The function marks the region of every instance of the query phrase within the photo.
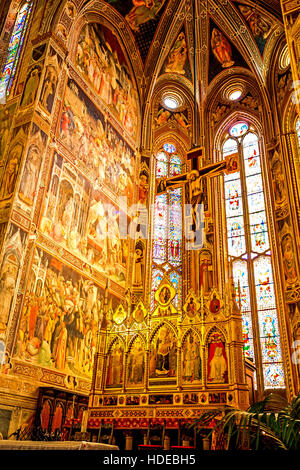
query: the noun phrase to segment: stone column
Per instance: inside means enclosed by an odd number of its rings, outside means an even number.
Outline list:
[[[207,438],[203,438],[203,450],[208,451],[206,450],[210,450],[210,439],[206,437]]]
[[[125,450],[132,450],[133,446],[133,439],[132,435],[128,433],[127,435],[126,433],[125,440]]]

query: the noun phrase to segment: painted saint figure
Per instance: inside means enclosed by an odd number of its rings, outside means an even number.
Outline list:
[[[138,197],[138,204],[145,206],[147,205],[148,187],[148,176],[145,172],[141,172],[139,178]]]
[[[213,275],[212,260],[212,256],[210,251],[206,249],[204,249],[200,251],[200,286],[203,290],[203,294],[206,295],[208,294],[210,290],[213,286]]]
[[[138,338],[135,342],[130,353],[128,363],[129,364],[128,369],[128,380],[129,384],[135,385],[142,384],[144,379],[144,350],[142,346],[141,342]]]
[[[201,380],[201,363],[199,342],[194,338],[193,334],[189,334],[184,344],[183,349],[183,354],[182,360],[183,368],[182,375],[184,382],[193,383],[193,382]]]
[[[218,341],[219,337],[215,342],[211,342],[209,345],[208,370],[208,381],[214,383],[228,383],[228,370],[227,359],[225,350],[224,345],[222,341]]]
[[[185,33],[182,31],[178,36],[171,50],[167,59],[167,63],[165,67],[165,72],[174,72],[183,75],[186,73],[184,68],[186,63],[187,57],[187,46],[186,42]]]
[[[166,326],[162,326],[153,342],[151,347],[150,368],[150,377],[171,377],[176,374],[177,362],[176,339],[174,335]]]
[[[37,148],[32,148],[29,150],[23,173],[22,179],[21,181],[19,194],[21,199],[23,199],[27,204],[32,205],[33,203],[40,169],[41,159]]]
[[[135,250],[134,259],[134,267],[133,282],[133,286],[142,286],[143,282],[143,250],[139,247],[138,243]]]
[[[22,146],[17,144],[13,149],[9,155],[4,174],[1,187],[1,198],[6,198],[11,196],[14,190],[15,184],[17,177],[21,155],[23,150]]]
[[[129,13],[125,17],[133,31],[138,32],[141,24],[148,22],[150,20],[154,19],[165,2],[165,0],[132,0],[133,7]]]
[[[108,364],[106,386],[120,386],[123,381],[123,349],[120,343],[116,342],[113,347],[110,353]]]
[[[193,297],[191,297],[186,307],[186,312],[189,318],[194,318],[197,312],[197,307],[194,301]]]
[[[224,69],[230,67],[235,64],[232,58],[232,52],[230,44],[226,38],[218,29],[214,28],[212,32],[211,39],[211,45],[213,53]]]
[[[30,76],[27,81],[24,91],[21,104],[22,107],[29,106],[34,102],[39,84],[39,68],[35,68],[30,72]]]
[[[54,67],[52,66],[48,66],[47,69],[46,76],[44,82],[40,100],[41,106],[51,114],[57,82],[57,73]]]
[[[276,153],[275,151],[272,161],[271,171],[272,173],[273,186],[275,199],[275,203],[279,206],[281,206],[287,202],[287,198],[285,184],[285,177],[281,160],[277,151]]]
[[[285,274],[287,284],[294,284],[297,279],[297,271],[295,258],[294,253],[293,241],[292,237],[290,233],[286,233],[283,237],[281,241],[281,248],[283,259],[284,272]]]
[[[0,307],[0,328],[2,329],[6,327],[9,315],[11,304],[15,289],[16,275],[16,268],[10,264],[8,264],[3,273],[0,280],[0,300],[1,298]]]
[[[11,122],[10,113],[10,109],[6,109],[1,112],[0,113],[0,161],[3,159],[6,146],[8,142],[8,138],[10,130]]]

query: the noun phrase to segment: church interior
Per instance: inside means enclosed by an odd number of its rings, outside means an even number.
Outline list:
[[[274,393],[289,401],[299,394],[300,348],[300,35],[299,2],[285,0],[8,0],[0,4],[0,436],[5,440],[81,440],[112,443],[127,451],[145,445],[217,448],[216,440],[207,438],[209,426],[200,433],[192,425],[210,410],[244,409]]]

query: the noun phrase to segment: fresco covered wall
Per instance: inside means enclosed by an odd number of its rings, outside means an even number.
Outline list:
[[[128,255],[128,240],[121,237],[118,220],[119,216],[118,206],[112,204],[110,200],[101,191],[93,189],[92,184],[65,159],[56,153],[53,160],[47,191],[43,206],[40,227],[41,232],[57,243],[78,256],[98,271],[121,285],[125,287],[126,270]]]
[[[78,44],[71,45],[78,52],[72,62],[60,38],[47,36],[31,37],[15,88],[16,96],[0,109],[0,219],[2,255],[0,261],[0,294],[4,300],[0,308],[0,339],[1,345],[0,390],[8,396],[12,393],[19,395],[18,402],[25,410],[11,420],[10,431],[15,430],[25,418],[31,417],[39,387],[46,386],[70,390],[70,383],[75,384],[72,390],[87,396],[90,390],[97,331],[103,315],[104,302],[113,308],[124,297],[130,253],[129,240],[120,234],[119,217],[130,223],[130,217],[120,209],[120,197],[126,197],[128,208],[137,198],[136,177],[138,166],[135,151],[137,146],[139,106],[136,87],[125,51],[118,38],[106,27],[96,24],[85,24],[78,38]],[[48,5],[37,14],[49,14]],[[7,248],[14,243],[14,251]]]
[[[96,24],[89,24],[84,27],[80,35],[76,53],[76,66],[85,79],[92,87],[102,100],[116,116],[121,124],[131,136],[136,137],[137,133],[137,112],[138,108],[137,97],[137,93],[132,80],[130,76],[126,59],[118,41],[114,34],[107,28],[102,25]]]
[[[70,152],[75,155],[78,161],[78,168],[86,174],[93,183],[106,186],[106,190],[117,196],[127,196],[129,203],[133,201],[133,185],[135,170],[135,160],[133,151],[121,136],[111,125],[104,114],[100,112],[87,96],[83,92],[73,80],[69,80],[67,86],[61,116],[58,133],[59,139]]]
[[[37,248],[35,251],[21,316],[14,355],[17,358],[25,361],[29,364],[37,365],[85,377],[91,377],[96,342],[97,328],[103,312],[104,290],[92,281],[79,273],[56,258]]]

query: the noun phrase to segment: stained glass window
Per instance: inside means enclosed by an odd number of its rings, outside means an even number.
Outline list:
[[[18,13],[12,34],[10,40],[8,48],[8,52],[0,81],[0,99],[6,98],[4,97],[9,94],[13,81],[16,69],[20,55],[31,10],[33,4],[32,0],[28,0],[23,4]]]
[[[242,314],[244,346],[244,354],[254,360],[258,370],[262,370],[262,377],[265,388],[284,388],[285,384],[276,303],[268,229],[268,224],[266,212],[259,143],[257,135],[244,123],[238,122],[230,128],[229,135],[223,144],[223,157],[239,152],[240,158],[240,171],[224,177],[224,189],[227,230],[228,256],[232,264],[232,273],[235,285],[237,302],[240,302]]]
[[[153,233],[152,256],[153,267],[152,272],[152,284],[151,307],[154,308],[154,296],[159,284],[165,275],[168,278],[176,290],[176,295],[174,299],[174,303],[176,307],[181,307],[182,289],[182,199],[183,191],[181,187],[177,187],[155,197],[153,216]],[[182,173],[183,167],[182,160],[176,152],[175,144],[165,143],[162,150],[157,153],[155,160],[155,174],[157,179],[164,177],[170,177]]]
[[[166,143],[163,145],[163,149],[167,152],[170,153],[174,153],[176,150],[175,146],[173,146],[175,145],[170,143]]]
[[[229,130],[229,134],[233,137],[240,137],[246,133],[248,129],[248,125],[244,122],[236,122]]]
[[[299,151],[300,149],[300,118],[298,118],[296,122],[296,130],[298,139]]]

